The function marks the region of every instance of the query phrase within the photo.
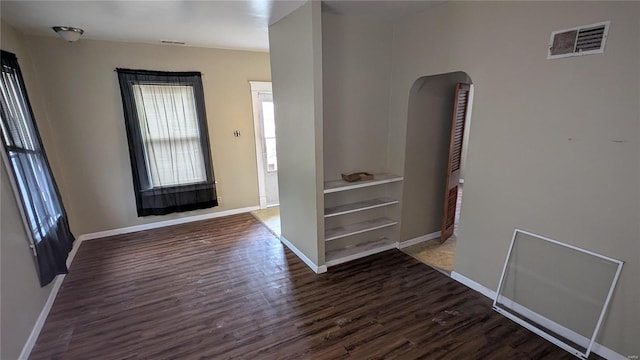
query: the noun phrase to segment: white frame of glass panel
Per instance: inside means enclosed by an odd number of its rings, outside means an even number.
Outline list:
[[[492,306],[494,310],[515,322],[558,346],[581,359],[587,359],[590,353],[605,316],[607,308],[620,275],[624,262],[584,249],[548,238],[523,230],[515,228],[510,245],[497,289]],[[506,272],[512,252],[516,236],[519,232],[520,233],[534,237],[596,257],[612,262],[618,265],[611,285],[601,311],[592,336],[589,340],[589,344],[584,353],[529,322],[526,321],[512,314],[506,310],[498,307],[498,301],[503,285]]]

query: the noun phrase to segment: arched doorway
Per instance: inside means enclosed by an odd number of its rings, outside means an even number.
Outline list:
[[[420,77],[413,84],[409,99],[402,208],[402,219],[400,241],[414,244],[402,250],[423,262],[448,273],[453,271],[457,238],[457,230],[460,219],[460,209],[466,159],[466,151],[469,134],[469,124],[473,87],[471,79],[464,71]],[[453,211],[451,220],[455,219],[451,229],[453,234],[445,243],[441,242],[441,233],[443,226],[443,214]],[[458,106],[459,99],[456,90],[457,84],[469,84],[469,89],[464,100],[468,105],[463,109]],[[457,174],[459,178],[452,179],[454,186],[448,185],[452,171],[450,164],[452,157],[457,160],[459,167]],[[459,152],[453,155],[452,150],[456,142]],[[453,190],[452,196],[444,195]],[[456,109],[460,116],[456,117]]]

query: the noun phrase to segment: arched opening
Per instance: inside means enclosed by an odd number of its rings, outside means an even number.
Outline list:
[[[466,161],[466,151],[469,135],[470,112],[473,95],[473,87],[471,79],[465,71],[420,77],[412,85],[409,99],[402,207],[402,219],[400,241],[413,245],[402,249],[407,253],[427,264],[449,273],[453,270],[464,178],[464,169]],[[451,220],[449,230],[454,234],[449,237],[441,237],[447,218]],[[462,96],[457,92],[458,84],[468,84],[468,92]]]

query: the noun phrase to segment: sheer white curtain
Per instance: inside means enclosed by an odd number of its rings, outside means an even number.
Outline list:
[[[193,88],[187,85],[146,85],[133,85],[133,91],[138,112],[141,134],[143,139],[148,175],[154,188],[190,184],[207,181],[200,139],[199,127]]]

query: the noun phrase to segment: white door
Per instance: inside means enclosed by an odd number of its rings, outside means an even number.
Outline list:
[[[260,207],[263,208],[271,206],[277,206],[279,202],[278,189],[276,140],[274,106],[271,88],[271,83],[261,82],[251,82],[254,111],[254,119],[256,143],[256,150],[258,169],[259,190],[260,196]]]

